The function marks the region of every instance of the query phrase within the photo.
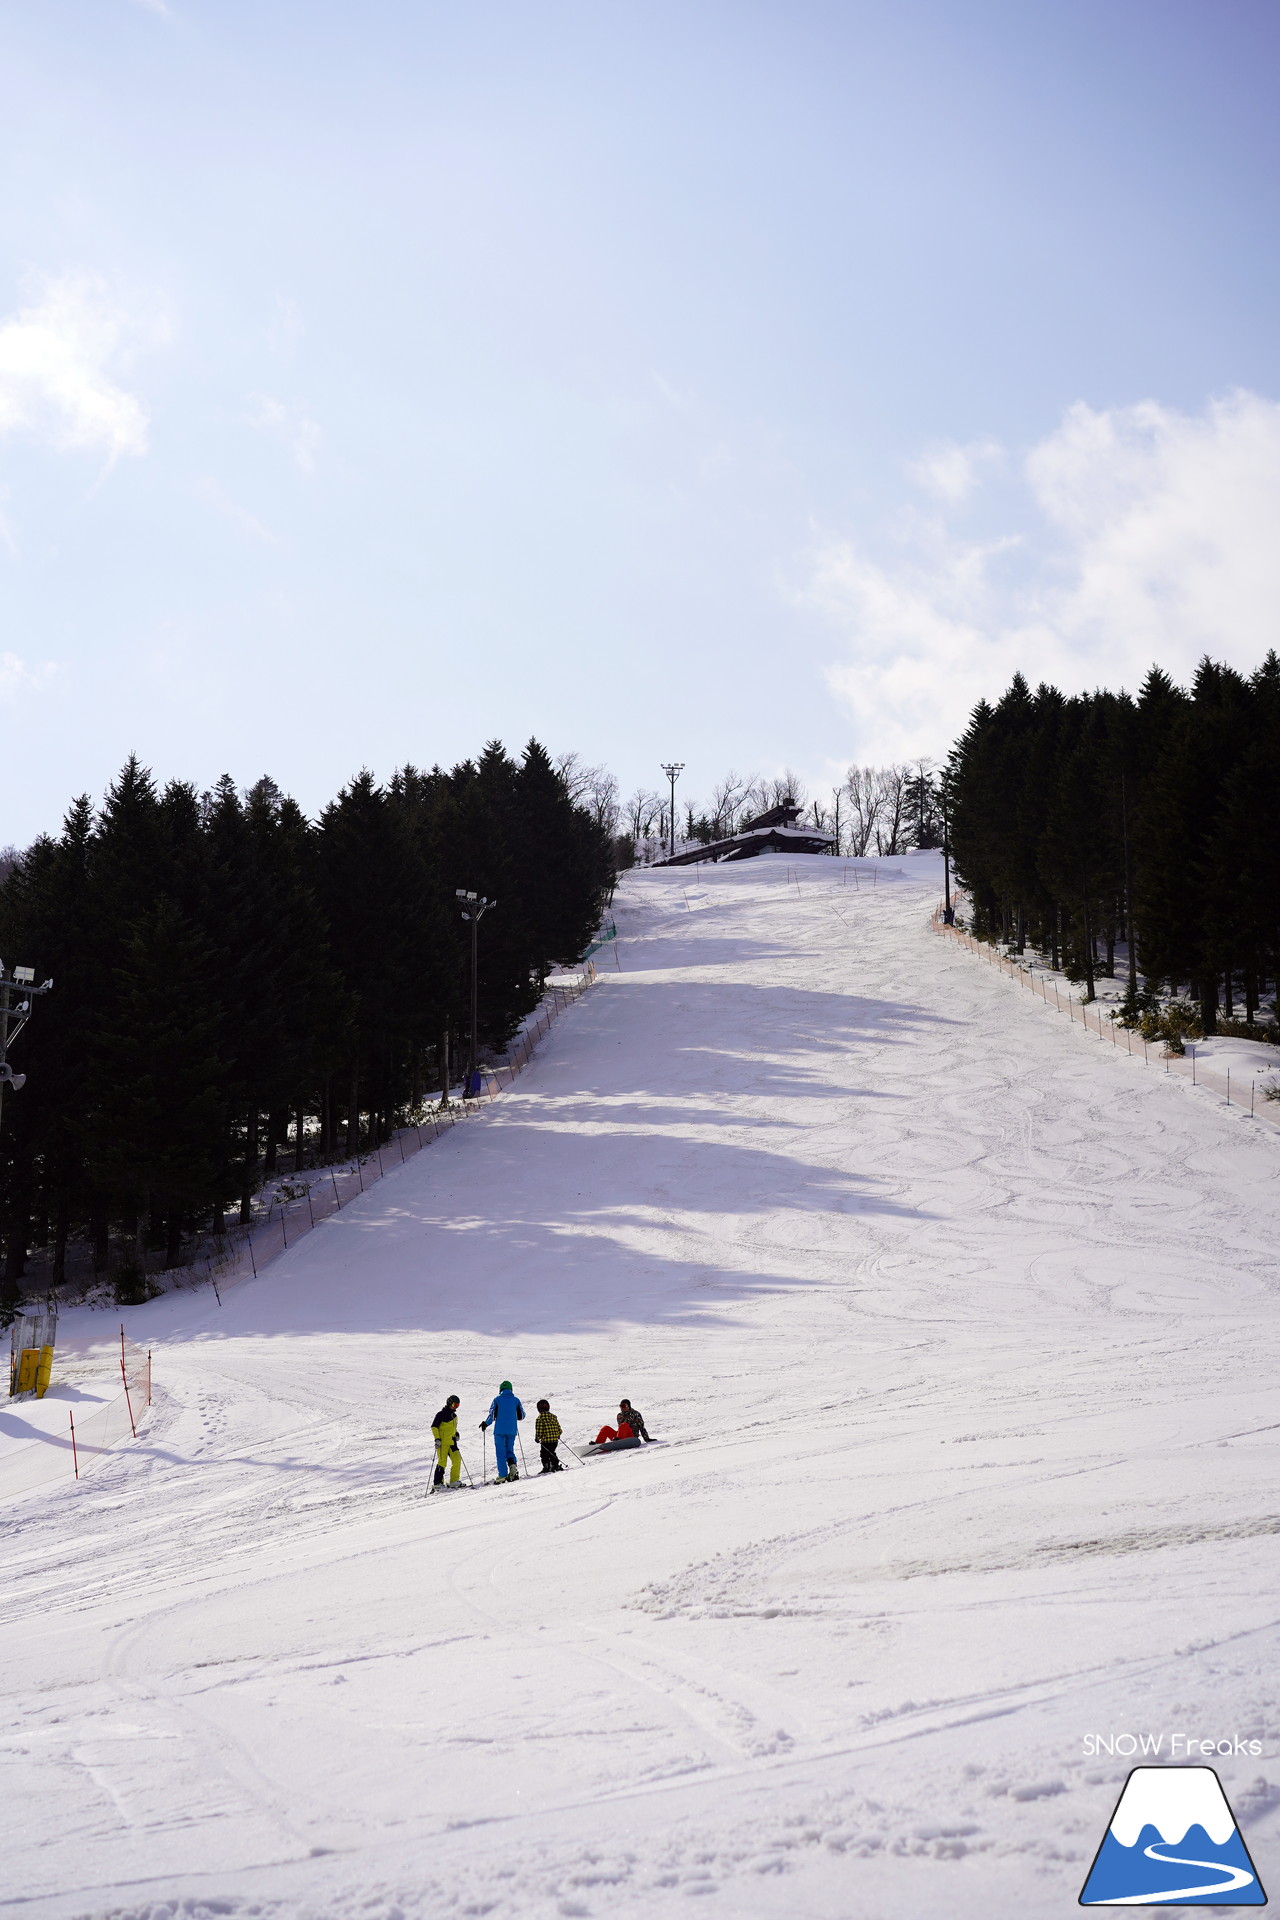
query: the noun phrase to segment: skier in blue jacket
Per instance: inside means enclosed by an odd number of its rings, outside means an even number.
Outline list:
[[[491,1404],[488,1415],[480,1424],[482,1432],[492,1424],[494,1431],[495,1458],[499,1480],[518,1480],[519,1475],[516,1464],[516,1445],[517,1423],[525,1417],[525,1410],[514,1392],[510,1380],[502,1382],[498,1393]]]

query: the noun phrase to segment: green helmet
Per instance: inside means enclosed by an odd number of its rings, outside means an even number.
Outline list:
[[[504,1380],[500,1385],[499,1392],[503,1392],[512,1391],[512,1383],[508,1380]]]

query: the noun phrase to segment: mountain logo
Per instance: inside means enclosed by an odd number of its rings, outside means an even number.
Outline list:
[[[1209,1905],[1220,1907],[1266,1906],[1265,1895],[1215,1770],[1204,1766],[1141,1766],[1131,1770],[1078,1900],[1082,1906]]]

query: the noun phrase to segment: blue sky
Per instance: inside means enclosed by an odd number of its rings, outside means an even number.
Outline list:
[[[1153,658],[1183,674],[1204,649],[1249,666],[1276,637],[1280,479],[1276,80],[1280,19],[1273,3],[933,4],[512,3],[45,0],[0,9],[0,683],[8,745],[1,839],[28,840],[136,750],[163,776],[273,775],[314,810],[358,767],[456,760],[496,735],[517,748],[529,734],[613,766],[625,788],[657,784],[659,760],[683,758],[692,794],[724,772],[799,768],[820,791],[852,761],[944,752],[977,696],[998,692],[1015,666],[1072,687],[1135,682]]]

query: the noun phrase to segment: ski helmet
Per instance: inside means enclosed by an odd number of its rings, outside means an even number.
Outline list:
[[[508,1380],[504,1380],[500,1385],[499,1392],[512,1391],[512,1383]]]

